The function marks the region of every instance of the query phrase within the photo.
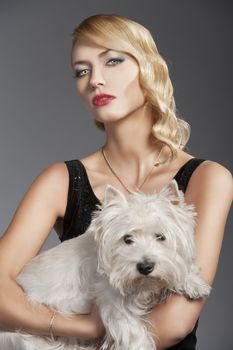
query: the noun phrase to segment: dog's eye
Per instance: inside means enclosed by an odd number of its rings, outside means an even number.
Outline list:
[[[133,243],[132,236],[130,235],[125,235],[123,238],[125,243],[128,244],[132,244]]]
[[[160,241],[164,241],[166,239],[164,235],[160,233],[155,233],[155,235],[156,239]]]

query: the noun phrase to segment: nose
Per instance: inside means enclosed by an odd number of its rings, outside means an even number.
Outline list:
[[[101,71],[96,72],[95,73],[93,69],[90,81],[90,85],[92,89],[96,89],[96,87],[100,86],[104,86],[106,83],[101,73],[99,72]]]
[[[155,265],[155,263],[150,261],[145,260],[145,261],[137,263],[137,269],[141,274],[146,275],[150,274],[153,270]]]

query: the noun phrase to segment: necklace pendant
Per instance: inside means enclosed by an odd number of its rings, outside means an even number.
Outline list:
[[[133,190],[133,191],[127,188],[126,188],[129,193],[132,194],[136,191]]]
[[[134,187],[136,188],[133,190],[129,190],[127,187],[127,191],[132,194],[136,193],[134,192],[139,193],[140,191],[140,187],[142,186],[138,187]]]

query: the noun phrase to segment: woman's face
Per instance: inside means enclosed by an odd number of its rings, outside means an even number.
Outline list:
[[[118,51],[109,50],[102,46],[89,42],[84,39],[80,39],[74,47],[72,54],[72,61],[74,73],[76,79],[77,89],[81,97],[89,110],[96,120],[104,123],[116,121],[127,116],[143,106],[146,101],[142,90],[139,83],[139,68],[136,60],[129,55],[125,53]],[[116,97],[108,103],[100,106],[93,104],[92,98],[98,94],[107,94]]]

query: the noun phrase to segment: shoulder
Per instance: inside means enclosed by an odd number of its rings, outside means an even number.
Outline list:
[[[229,196],[233,197],[233,184],[232,175],[228,168],[215,161],[206,159],[199,163],[199,160],[204,158],[194,156],[182,150],[179,150],[179,161],[178,168],[180,168],[182,164],[184,164],[193,158],[194,161],[191,165],[192,172],[188,182],[187,188],[185,192],[185,197],[194,197],[200,193],[203,193],[203,191],[214,191],[220,189],[229,194]]]
[[[205,161],[201,163],[200,169],[199,173],[202,173],[202,175],[211,176],[216,176],[220,178],[227,178],[232,180],[232,175],[229,169],[226,168],[226,167],[219,163],[215,161],[209,160],[205,160]]]
[[[221,164],[211,160],[205,160],[196,168],[191,177],[187,189],[187,195],[192,192],[199,193],[207,190],[212,192],[219,191],[224,192],[229,194],[229,197],[233,197],[233,183],[231,171]]]
[[[40,181],[44,183],[44,184],[48,186],[50,192],[55,194],[57,199],[57,205],[59,206],[58,210],[59,214],[58,216],[63,217],[66,209],[67,200],[68,196],[69,180],[69,172],[67,166],[64,162],[58,162],[56,163],[52,163],[42,170],[38,177],[38,181]]]
[[[55,188],[62,184],[64,184],[68,182],[68,175],[69,175],[67,167],[65,163],[63,162],[56,162],[58,163],[53,163],[49,165],[41,171],[40,176],[42,178],[50,180],[53,180]]]
[[[224,166],[214,161],[207,160],[203,162],[196,168],[191,177],[185,194],[186,202],[191,203],[195,205],[200,218],[205,218],[211,226],[215,222],[216,225],[224,226],[233,200],[233,181],[231,172]]]

